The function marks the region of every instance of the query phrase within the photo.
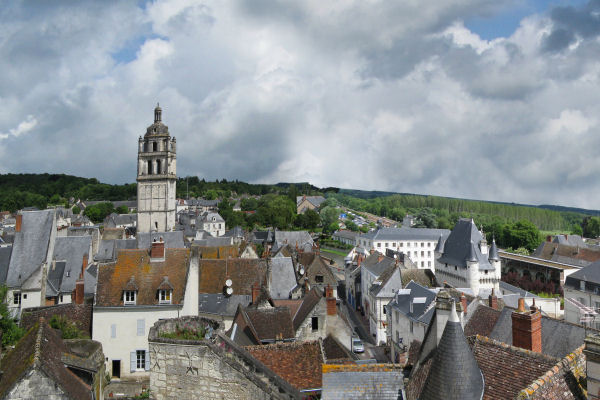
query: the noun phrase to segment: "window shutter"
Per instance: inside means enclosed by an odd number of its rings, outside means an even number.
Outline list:
[[[132,373],[136,371],[136,351],[132,351],[134,352],[130,352],[130,372],[132,372]]]
[[[144,336],[145,326],[145,320],[143,319],[138,319],[137,322],[137,336]]]
[[[151,352],[147,351],[145,353],[145,370],[148,371],[150,370],[150,353]]]
[[[111,338],[116,338],[116,324],[111,324]]]

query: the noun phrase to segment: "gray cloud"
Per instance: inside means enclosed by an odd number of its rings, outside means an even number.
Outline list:
[[[178,175],[196,174],[207,179],[226,178],[255,182],[308,181],[316,185],[399,191],[516,202],[551,203],[595,208],[600,187],[595,178],[599,165],[595,152],[600,144],[599,125],[595,106],[600,100],[597,64],[598,44],[593,20],[598,2],[578,8],[563,8],[524,19],[513,36],[486,43],[460,23],[470,16],[493,14],[503,3],[494,1],[428,2],[415,6],[400,2],[381,3],[377,7],[361,2],[326,3],[320,2],[178,2],[166,0],[138,6],[127,3],[68,3],[43,9],[16,2],[0,18],[0,100],[0,172],[62,172],[113,182],[131,182],[135,180],[137,139],[151,122],[156,101],[163,107],[163,118],[178,142]]]

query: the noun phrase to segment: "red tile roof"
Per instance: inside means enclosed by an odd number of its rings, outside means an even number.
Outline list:
[[[318,389],[322,387],[322,372],[323,356],[320,343],[316,341],[296,343],[280,343],[269,345],[244,347],[245,349],[274,372],[293,386],[299,390],[314,389]]]
[[[239,259],[219,260],[215,260],[199,259],[199,293],[222,293],[227,275],[232,281],[233,293],[239,295],[252,295],[252,286],[256,281],[262,286],[266,286],[267,267],[266,260],[262,259]]]
[[[467,337],[479,334],[480,335],[489,337],[501,313],[501,311],[492,308],[481,304],[478,304],[476,309],[465,326],[464,333]]]
[[[144,249],[135,250],[120,250],[116,262],[99,267],[96,300],[96,306],[123,306],[123,291],[127,288],[137,288],[136,305],[159,305],[157,293],[166,276],[173,287],[172,304],[182,304],[183,300],[189,262],[189,249],[165,249],[165,261],[150,261],[150,256],[148,250]]]

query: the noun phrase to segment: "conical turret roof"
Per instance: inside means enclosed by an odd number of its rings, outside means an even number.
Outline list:
[[[469,252],[467,256],[466,261],[472,262],[476,262],[478,261],[477,256],[477,250],[476,250],[474,242],[471,240]]]
[[[489,252],[489,257],[487,258],[491,261],[499,261],[498,249],[497,248],[496,243],[494,238]]]
[[[483,376],[467,342],[453,302],[450,317],[447,322],[441,339],[439,343],[428,375],[419,398],[421,400],[482,400],[484,389]]]
[[[445,241],[443,240],[443,236],[444,235],[440,234],[436,247],[434,251],[441,254],[442,253],[444,252],[444,245]]]

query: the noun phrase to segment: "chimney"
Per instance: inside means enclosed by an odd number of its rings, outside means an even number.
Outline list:
[[[16,217],[16,222],[15,231],[17,232],[21,232],[22,226],[22,214],[17,214]]]
[[[466,315],[467,311],[467,299],[463,292],[461,294],[460,301],[462,305],[463,311]]]
[[[152,242],[150,257],[152,258],[163,259],[165,258],[165,249],[163,240],[160,237],[160,241],[156,241]]]
[[[331,315],[333,316],[337,314],[336,302],[336,298],[333,295],[333,290],[329,284],[325,289],[326,300],[327,308],[327,316]]]
[[[524,298],[519,298],[518,303],[519,306],[517,310],[512,313],[512,328],[513,346],[523,348],[535,352],[541,353],[542,349],[541,324],[541,314],[534,305],[528,310],[525,309],[525,305]]]
[[[89,257],[88,253],[85,253],[83,256],[82,263],[82,267],[81,276],[79,277],[83,278],[84,275],[88,265],[88,257]]]
[[[256,304],[256,302],[260,294],[260,287],[258,283],[259,282],[255,282],[252,287],[252,304]]]
[[[494,288],[492,288],[492,291],[490,295],[489,294],[488,303],[489,307],[493,308],[494,309],[498,309],[498,300],[496,295],[495,294]]]
[[[585,347],[583,351],[586,360],[587,378],[587,384],[588,400],[596,400],[600,399],[600,335],[592,333],[585,338]]]

